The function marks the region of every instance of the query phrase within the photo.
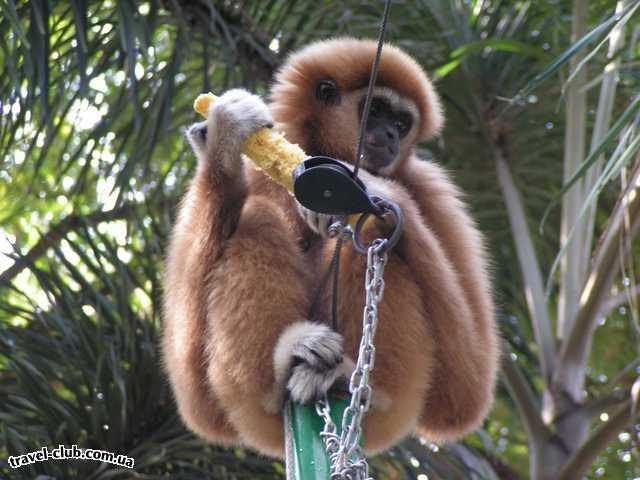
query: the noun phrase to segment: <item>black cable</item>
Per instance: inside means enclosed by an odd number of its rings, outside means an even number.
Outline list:
[[[362,155],[363,143],[373,94],[373,90],[377,76],[384,40],[390,8],[391,0],[386,0],[384,13],[378,37],[378,44],[375,59],[373,63],[366,96],[365,104],[362,115],[356,156],[354,164],[354,178],[357,178],[358,174],[359,166]]]
[[[338,294],[338,290],[340,259],[340,254],[343,242],[342,236],[339,236],[336,241],[336,244],[332,261],[332,267],[334,270],[332,294],[331,315],[331,325],[333,330],[337,332],[337,314]]]
[[[354,166],[354,178],[357,178],[362,152],[365,132],[373,95],[373,91],[376,80],[379,67],[384,40],[390,10],[391,0],[386,0],[384,13],[378,37],[378,42],[376,54],[372,67],[371,73],[361,120],[357,150]],[[341,234],[337,239],[332,261],[329,271],[330,273],[332,268],[334,273],[333,280],[331,311],[331,324],[334,331],[337,331],[337,317],[338,291],[340,254],[343,241]]]
[[[330,264],[323,276],[319,286],[313,299],[309,311],[309,319],[313,320],[317,312],[318,305],[324,292],[332,273],[334,273],[334,269],[337,262],[341,248],[338,247],[338,243],[342,242],[341,238],[338,237],[338,242],[334,250]],[[334,286],[335,284],[335,277],[334,279]],[[332,311],[333,314],[333,308]]]

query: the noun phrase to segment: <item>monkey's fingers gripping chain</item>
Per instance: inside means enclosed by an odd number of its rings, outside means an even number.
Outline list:
[[[292,174],[296,167],[308,157],[298,145],[288,142],[282,134],[270,128],[264,128],[249,137],[243,148],[243,153],[249,157],[257,167],[264,171],[268,176],[291,192],[293,191],[293,179]],[[206,118],[210,107],[217,97],[211,93],[198,95],[194,103],[194,110]]]

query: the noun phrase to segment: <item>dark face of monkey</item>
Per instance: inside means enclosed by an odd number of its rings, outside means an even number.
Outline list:
[[[310,155],[325,155],[351,163],[355,160],[362,111],[371,69],[377,50],[377,41],[349,38],[339,38],[314,43],[291,55],[276,75],[270,98],[270,106],[275,122],[288,140],[299,145]],[[366,127],[366,144],[361,166],[380,176],[392,176],[400,171],[403,164],[413,153],[413,146],[419,141],[432,139],[442,129],[443,117],[439,99],[429,79],[418,63],[407,54],[395,46],[386,44],[381,55],[374,97],[373,113]]]
[[[416,125],[419,121],[419,111],[411,100],[386,87],[375,87],[364,135],[364,156],[362,166],[374,173],[387,175],[393,172],[402,159],[406,158],[416,140]],[[314,154],[336,155],[338,159],[353,162],[355,158],[355,150],[366,99],[366,87],[350,92],[341,92],[339,87],[333,80],[323,80],[316,87],[316,99],[319,109],[318,124],[313,125],[311,129],[320,129],[325,133],[320,140],[317,136],[313,144]]]
[[[410,130],[413,120],[410,113],[402,109],[398,110],[394,109],[388,98],[381,96],[375,96],[372,100],[369,114],[365,128],[364,146],[366,161],[370,168],[377,171],[390,166],[398,156],[400,149],[400,143]],[[360,103],[359,116],[362,120],[366,98],[363,98]]]

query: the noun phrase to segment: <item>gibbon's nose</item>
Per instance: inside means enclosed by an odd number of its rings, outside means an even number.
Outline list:
[[[390,128],[386,128],[384,129],[380,128],[375,130],[368,133],[366,137],[366,142],[371,146],[375,148],[382,148],[394,145],[398,140],[396,132]]]

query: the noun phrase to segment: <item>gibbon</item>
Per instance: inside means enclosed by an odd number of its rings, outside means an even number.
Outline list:
[[[241,156],[241,145],[250,134],[272,124],[311,155],[327,155],[353,164],[365,93],[376,49],[375,41],[341,38],[315,43],[290,56],[275,78],[268,108],[260,98],[240,89],[225,92],[210,110],[208,119],[189,128],[186,134],[198,159],[197,171],[181,203],[169,243],[164,282],[163,358],[180,414],[188,428],[215,444],[247,446],[270,456],[283,456],[282,406],[287,397],[305,403],[319,398],[337,381],[349,376],[358,353],[364,300],[365,259],[347,242],[341,251],[337,332],[328,327],[327,307],[310,317],[311,305],[333,254],[333,242],[325,238],[332,218],[306,210],[292,196]],[[432,84],[417,63],[400,49],[387,44],[384,48],[365,137],[365,150],[360,176],[369,191],[400,204],[406,220],[400,242],[389,252],[376,339],[376,363],[372,374],[373,404],[364,421],[365,453],[372,454],[388,448],[413,432],[435,442],[456,440],[481,424],[492,403],[499,351],[485,248],[458,190],[441,167],[414,155],[415,142],[434,137],[443,124],[440,102]],[[365,241],[388,235],[391,225],[380,219],[365,229]],[[328,303],[329,291],[321,294],[321,306]]]

